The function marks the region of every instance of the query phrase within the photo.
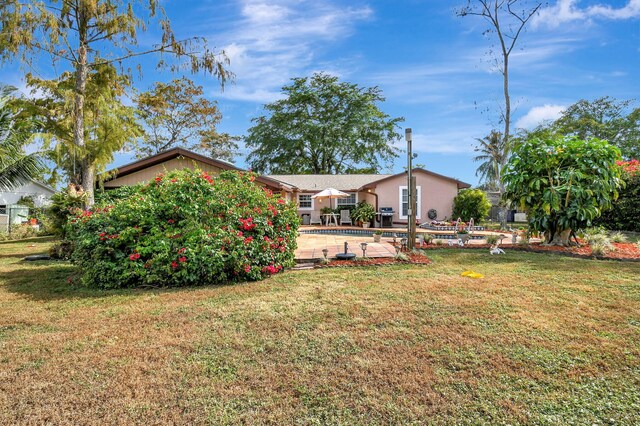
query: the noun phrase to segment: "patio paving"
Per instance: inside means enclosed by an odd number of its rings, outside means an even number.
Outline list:
[[[367,245],[366,256],[379,258],[386,257],[394,257],[396,252],[394,246],[383,239],[380,243],[374,243],[372,236],[362,235],[301,234],[298,238],[298,246],[295,255],[297,261],[322,259],[324,256],[322,252],[324,248],[328,249],[328,258],[334,258],[336,254],[344,252],[344,242],[348,242],[348,252],[360,257],[362,256],[361,243],[366,241]]]
[[[309,234],[303,233],[297,239],[298,247],[294,256],[297,262],[322,260],[324,256],[322,252],[324,248],[328,249],[328,258],[335,258],[335,254],[344,252],[344,242],[348,242],[348,252],[360,257],[362,253],[360,243],[367,242],[366,256],[374,258],[389,257],[394,257],[396,252],[391,238],[383,236],[380,243],[374,243],[371,235],[361,235],[355,234],[351,235],[339,234]],[[361,230],[364,228],[348,227],[302,226],[301,230]],[[438,239],[438,235],[451,234],[453,232],[419,230],[417,235],[432,234]],[[506,234],[501,241],[502,248],[512,245],[511,234]],[[384,232],[405,232],[406,228],[384,228]],[[477,245],[486,243],[485,239],[477,240],[469,240],[468,245]],[[473,234],[484,236],[498,233],[490,231],[477,231]],[[455,240],[444,240],[444,245],[453,244]],[[539,242],[539,239],[531,239],[532,242]],[[367,230],[373,232],[376,228],[371,228]]]

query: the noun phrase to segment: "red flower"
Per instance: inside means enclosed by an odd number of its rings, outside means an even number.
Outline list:
[[[247,273],[249,273],[251,269],[251,266],[249,265],[245,265],[244,270]]]
[[[285,200],[281,198],[277,200],[278,204],[285,204]]]
[[[130,261],[131,260],[134,261],[140,258],[140,254],[138,253],[134,253],[129,256]]]
[[[253,239],[253,237],[249,236],[250,237],[245,238],[244,242],[247,246]]]
[[[266,272],[270,274],[275,274],[279,269],[279,267],[275,267],[272,263],[272,265],[267,266],[262,269],[263,272]]]
[[[178,267],[178,263],[175,261],[174,260],[171,264],[172,268],[175,269]]]
[[[180,263],[183,263],[187,261],[187,258],[183,256],[178,259]]]
[[[186,248],[182,247],[184,248],[180,248],[178,251],[178,254],[181,254],[185,252],[186,250]]]

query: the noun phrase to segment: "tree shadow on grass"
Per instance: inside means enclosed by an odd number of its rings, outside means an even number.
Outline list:
[[[572,257],[556,253],[542,253],[528,252],[504,247],[506,254],[494,255],[489,254],[488,250],[474,249],[452,249],[448,248],[427,250],[425,253],[428,258],[432,252],[431,258],[440,256],[447,257],[452,256],[458,262],[463,265],[467,263],[479,263],[485,265],[498,265],[502,268],[506,265],[521,266],[526,264],[535,269],[571,274],[596,270],[605,273],[609,271],[620,273],[638,274],[640,270],[640,262],[628,262],[613,260],[600,260]]]
[[[242,285],[247,283],[232,283],[198,286],[165,288],[161,287],[155,288],[103,289],[90,288],[74,284],[68,280],[77,272],[77,268],[68,262],[60,261],[37,261],[33,262],[19,262],[9,271],[0,271],[0,289],[25,296],[32,300],[41,301],[47,301],[81,299],[97,299],[118,296],[125,296],[134,297],[168,293],[196,291],[205,288],[221,289],[226,287]]]
[[[53,300],[83,298],[97,298],[111,296],[117,293],[103,290],[90,289],[71,284],[68,280],[74,272],[75,267],[66,262],[54,261],[38,261],[34,262],[19,262],[9,271],[0,271],[0,286],[7,291],[25,296],[33,300]]]

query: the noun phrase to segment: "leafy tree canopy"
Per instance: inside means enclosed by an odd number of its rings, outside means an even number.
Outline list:
[[[542,139],[534,137],[518,145],[504,170],[505,197],[512,202],[516,202],[527,211],[531,228],[543,232],[547,243],[557,245],[568,245],[572,233],[579,229],[591,226],[593,220],[612,207],[612,203],[618,196],[618,189],[622,186],[621,169],[615,164],[620,157],[619,149],[605,141],[597,139],[582,140],[574,136],[555,136]]]
[[[346,82],[339,82],[337,77],[317,72],[311,78],[295,78],[290,85],[283,87],[284,98],[264,107],[270,115],[253,118],[254,125],[245,139],[247,146],[253,150],[247,158],[255,171],[285,174],[305,173],[314,174],[332,174],[361,170],[368,172],[379,170],[382,163],[391,163],[399,150],[392,144],[401,137],[396,130],[403,118],[391,118],[380,110],[377,104],[385,100],[377,87],[365,88]]]
[[[203,71],[212,74],[223,84],[231,75],[225,68],[229,61],[223,52],[217,53],[208,47],[206,39],[199,37],[178,39],[172,29],[171,24],[158,0],[34,0],[26,2],[19,0],[3,0],[0,5],[0,61],[18,59],[30,68],[35,68],[40,63],[47,63],[46,75],[59,68],[63,71],[74,70],[70,76],[74,84],[73,113],[73,129],[74,143],[81,154],[79,164],[82,185],[86,192],[86,207],[94,203],[93,192],[95,183],[96,165],[92,160],[84,138],[86,130],[84,112],[87,99],[87,80],[90,73],[104,66],[117,65],[127,76],[132,70],[123,68],[127,59],[156,52],[162,56],[157,66],[174,70]],[[138,47],[138,39],[140,31],[146,31],[152,20],[157,22],[161,32],[160,39],[150,47]],[[138,72],[142,71],[138,64]]]
[[[581,100],[567,108],[557,120],[547,125],[542,126],[533,131],[535,135],[555,133],[566,135],[572,135],[581,139],[596,138],[608,141],[619,148],[623,157],[628,158],[640,158],[640,107],[633,109],[633,100],[624,100],[620,101],[607,96],[592,101]]]
[[[129,87],[129,79],[117,73],[116,69],[111,65],[102,65],[88,73],[86,90],[87,96],[84,105],[84,146],[79,147],[74,142],[74,122],[73,113],[75,92],[74,88],[75,82],[74,75],[69,72],[64,72],[58,80],[43,80],[27,74],[27,85],[33,91],[38,93],[37,97],[18,101],[24,107],[24,113],[37,117],[44,143],[43,149],[48,159],[56,165],[52,175],[54,180],[61,174],[70,177],[76,182],[80,180],[81,159],[86,159],[94,166],[97,172],[103,171],[107,165],[113,161],[113,154],[126,146],[142,135],[142,130],[135,117],[134,108],[123,105],[121,99]]]
[[[216,104],[203,97],[203,86],[196,86],[190,79],[184,78],[174,80],[168,84],[156,82],[152,90],[140,94],[135,99],[138,109],[137,113],[144,123],[147,131],[137,149],[138,158],[158,153],[176,146],[182,146],[195,151],[201,151],[216,158],[232,161],[234,153],[238,147],[236,143],[237,138],[225,133],[219,134],[216,129],[222,117]]]

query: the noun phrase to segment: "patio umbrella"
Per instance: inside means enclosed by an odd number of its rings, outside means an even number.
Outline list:
[[[345,198],[350,196],[350,195],[346,193],[333,188],[328,188],[310,197],[313,198],[329,198],[330,202],[328,207],[332,208],[331,203],[331,199],[334,198]]]

